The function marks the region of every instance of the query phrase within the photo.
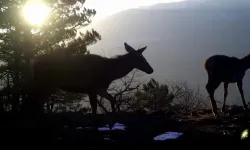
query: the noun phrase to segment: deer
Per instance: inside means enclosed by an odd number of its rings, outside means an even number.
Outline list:
[[[143,53],[147,46],[140,48],[136,50],[125,42],[124,46],[127,53],[122,55],[117,55],[114,57],[109,58],[94,54],[88,54],[73,56],[62,56],[47,54],[36,56],[31,62],[31,66],[32,80],[31,87],[32,87],[27,99],[23,103],[21,107],[21,111],[27,113],[44,113],[44,106],[46,99],[48,99],[49,95],[56,92],[56,89],[60,89],[67,92],[80,93],[84,93],[89,96],[89,100],[91,107],[93,116],[96,116],[97,112],[97,97],[98,95],[107,99],[111,103],[112,112],[116,112],[115,106],[116,102],[115,98],[110,94],[107,91],[111,83],[115,80],[123,77],[130,73],[133,69],[137,69],[148,74],[152,74],[154,70],[147,61],[143,55]]]
[[[206,59],[204,65],[206,71],[208,76],[208,80],[206,86],[205,86],[207,91],[209,95],[212,108],[212,111],[213,115],[218,117],[217,106],[214,96],[215,91],[219,86],[222,83],[224,83],[224,89],[223,102],[222,106],[221,111],[223,114],[225,112],[226,98],[227,100],[228,90],[228,85],[232,83],[236,83],[237,88],[241,96],[241,99],[243,104],[244,110],[248,110],[248,106],[246,103],[244,95],[243,86],[243,79],[247,70],[250,68],[250,55],[247,55],[241,58],[233,57],[225,55],[213,55]]]

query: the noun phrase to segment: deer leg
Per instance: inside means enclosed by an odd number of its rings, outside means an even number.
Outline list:
[[[92,111],[93,116],[96,116],[97,114],[97,95],[93,93],[90,93],[89,95],[90,103]]]
[[[219,81],[209,79],[209,80],[206,86],[207,91],[210,97],[210,99],[212,107],[212,111],[215,117],[216,115],[217,117],[217,106],[216,102],[214,98],[214,93],[216,89],[217,89],[221,82]]]
[[[220,111],[224,112],[225,110],[225,106],[226,100],[228,93],[228,84],[226,81],[224,84],[224,99],[222,107],[222,110]]]
[[[112,112],[116,112],[116,106],[115,108],[116,102],[116,101],[114,97],[105,90],[106,91],[103,91],[99,92],[99,95],[105,98],[110,101],[111,104]]]
[[[89,98],[92,111],[92,127],[96,129],[98,128],[97,117],[97,94],[95,93],[89,93],[88,96],[89,94]]]
[[[112,110],[112,114],[110,119],[109,122],[109,127],[111,130],[115,122],[116,118],[115,119],[115,114],[114,114],[116,111],[116,106],[115,108],[116,102],[116,101],[114,97],[105,90],[102,91],[101,92],[100,90],[99,95],[105,98],[110,101]]]
[[[243,85],[242,81],[238,81],[237,83],[237,87],[240,93],[243,104],[245,110],[249,109],[248,108],[248,107],[245,101],[244,94],[242,86]]]

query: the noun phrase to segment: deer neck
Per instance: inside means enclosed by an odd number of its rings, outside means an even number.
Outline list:
[[[112,76],[111,77],[113,80],[121,78],[125,76],[134,69],[131,59],[128,54],[124,55],[123,55],[116,58],[111,59],[110,63],[112,67],[110,67],[110,72],[113,72],[109,74]]]

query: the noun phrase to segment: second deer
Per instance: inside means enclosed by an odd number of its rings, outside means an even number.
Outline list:
[[[245,99],[243,89],[243,79],[245,75],[245,73],[250,67],[250,55],[248,55],[242,58],[231,57],[223,55],[216,55],[209,57],[205,62],[205,68],[207,72],[208,76],[208,81],[206,85],[206,89],[209,94],[211,102],[212,108],[212,110],[215,116],[217,116],[217,107],[216,102],[214,98],[214,93],[215,91],[221,83],[222,81],[224,84],[224,99],[222,107],[222,112],[226,111],[225,110],[225,106],[226,100],[228,93],[228,84],[231,83],[236,83],[237,86],[240,93],[243,104],[245,111],[248,107],[245,101]]]

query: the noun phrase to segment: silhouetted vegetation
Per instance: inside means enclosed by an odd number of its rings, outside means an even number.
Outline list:
[[[140,78],[142,75],[140,71],[135,70],[125,77],[119,80],[117,80],[110,86],[109,90],[112,95],[117,99],[117,108],[119,111],[132,112],[139,110],[144,111],[151,113],[160,111],[165,113],[169,112],[173,112],[184,115],[188,115],[194,111],[198,111],[209,108],[206,102],[206,98],[200,93],[199,89],[194,89],[189,86],[187,82],[172,82],[170,81],[165,83],[161,83],[157,81],[153,78],[146,82],[141,81]],[[111,110],[105,103],[104,98],[100,97],[100,102],[105,108],[101,108],[101,112],[107,112]]]

